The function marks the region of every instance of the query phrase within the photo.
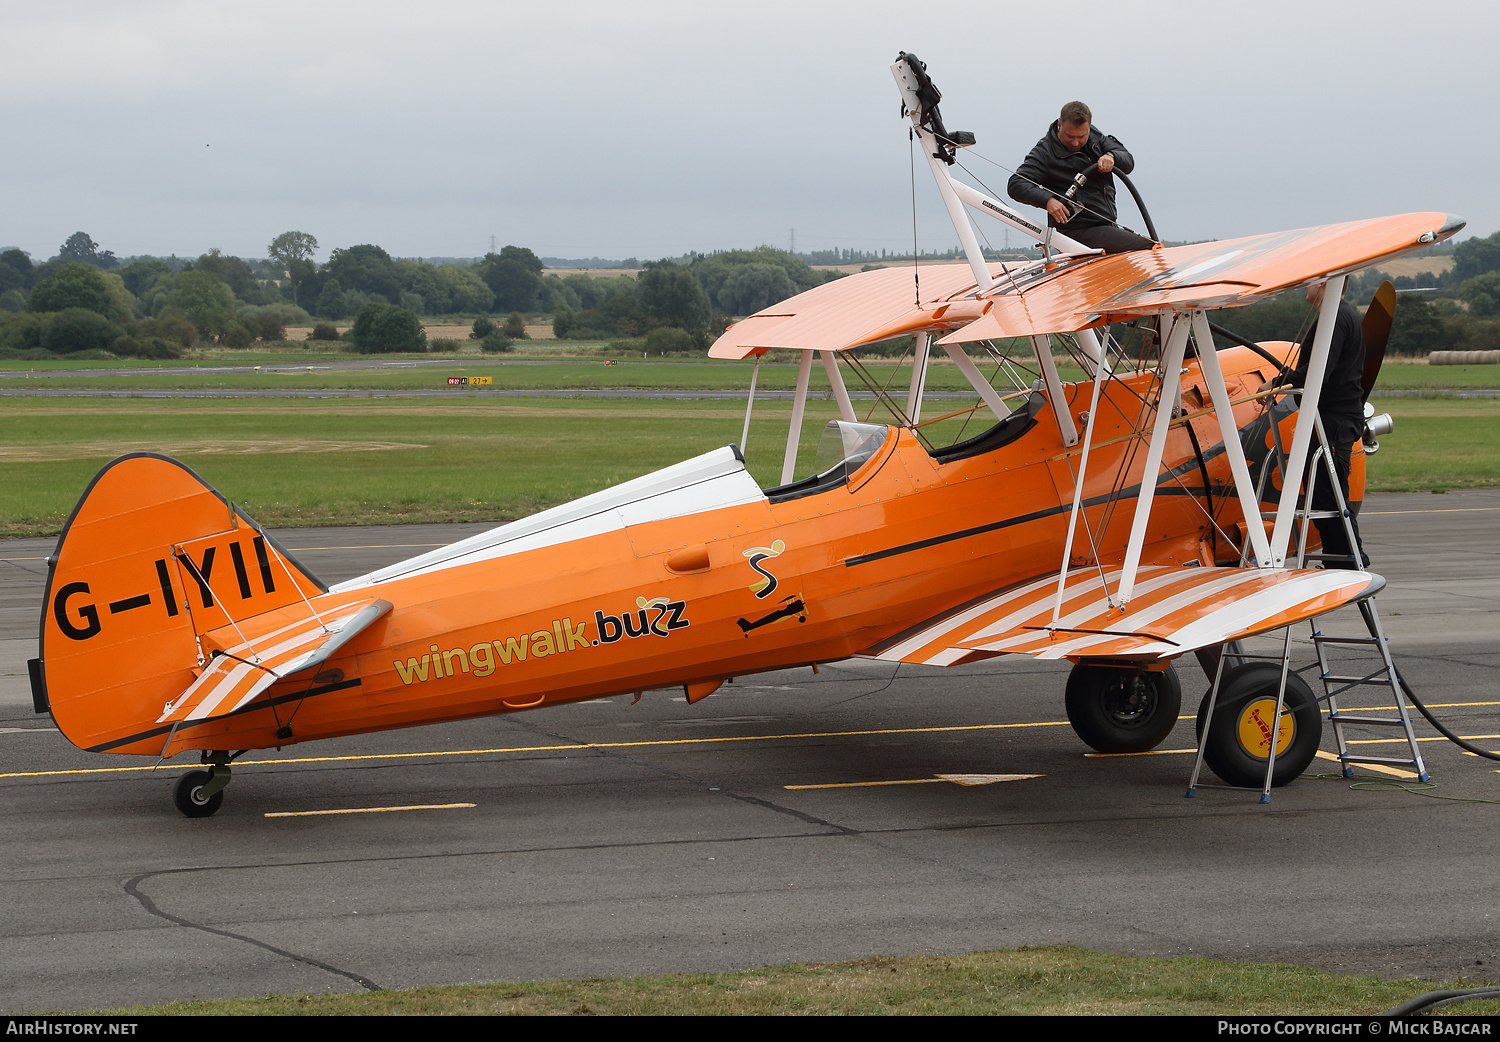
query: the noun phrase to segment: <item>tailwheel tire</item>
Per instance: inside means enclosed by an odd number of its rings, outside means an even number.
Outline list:
[[[223,801],[223,790],[218,791],[207,797],[202,796],[202,788],[214,778],[211,772],[202,770],[194,770],[182,775],[173,785],[173,799],[178,810],[187,817],[193,818],[206,817],[215,813],[220,807]]]
[[[1276,662],[1252,662],[1225,669],[1220,686],[1220,692],[1204,751],[1204,760],[1214,774],[1231,786],[1261,788],[1265,781],[1281,668]],[[1317,700],[1307,683],[1296,673],[1288,673],[1272,786],[1283,786],[1298,777],[1310,764],[1321,743],[1322,719]],[[1206,695],[1197,713],[1197,732],[1201,742],[1207,717],[1208,699]]]
[[[1081,664],[1074,667],[1067,682],[1065,701],[1069,721],[1078,737],[1097,751],[1107,753],[1131,753],[1149,751],[1164,741],[1176,724],[1181,704],[1181,687],[1173,667],[1157,672]]]

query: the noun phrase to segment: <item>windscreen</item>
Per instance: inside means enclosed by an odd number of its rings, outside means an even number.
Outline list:
[[[824,474],[842,462],[847,464],[844,474],[851,474],[866,460],[876,452],[888,437],[890,430],[886,425],[862,423],[837,420],[828,422],[822,434],[816,457],[816,473]]]

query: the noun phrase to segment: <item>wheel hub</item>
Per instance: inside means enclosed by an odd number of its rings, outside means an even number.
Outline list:
[[[1104,699],[1104,708],[1113,721],[1124,727],[1134,726],[1150,718],[1154,711],[1156,703],[1156,687],[1138,675],[1132,675],[1111,686]]]
[[[1237,723],[1237,735],[1239,743],[1247,754],[1263,760],[1268,758],[1277,702],[1276,698],[1258,698],[1247,703],[1241,711]],[[1295,733],[1295,721],[1291,712],[1283,706],[1280,729],[1277,733],[1276,753],[1279,758],[1292,743]]]

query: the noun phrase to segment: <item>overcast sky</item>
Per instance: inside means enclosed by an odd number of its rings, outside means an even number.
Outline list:
[[[77,229],[118,254],[196,255],[211,247],[258,257],[275,234],[296,228],[316,235],[321,251],[371,241],[399,256],[473,256],[509,242],[552,256],[654,257],[758,245],[834,248],[911,250],[912,212],[909,147],[889,66],[901,49],[920,55],[943,94],[946,125],[978,135],[965,164],[998,194],[1014,168],[1067,100],[1081,98],[1137,158],[1137,183],[1164,238],[1201,240],[1416,210],[1452,211],[1469,219],[1464,236],[1500,230],[1496,55],[1500,17],[1493,2],[1034,3],[858,3],[498,2],[58,2],[0,0],[1,246],[17,245],[43,260]],[[924,250],[955,243],[927,171],[917,166],[917,225]],[[1001,226],[980,219],[993,244],[1002,243]],[[1121,219],[1139,225],[1126,198]]]

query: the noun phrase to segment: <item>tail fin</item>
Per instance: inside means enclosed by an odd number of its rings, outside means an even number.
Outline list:
[[[185,465],[161,455],[142,453],[123,456],[105,467],[85,491],[62,533],[52,557],[41,622],[39,703],[46,703],[62,733],[75,745],[93,751],[161,753],[167,728],[154,726],[166,705],[190,686],[208,662],[201,637],[208,631],[325,593],[326,586]]]

